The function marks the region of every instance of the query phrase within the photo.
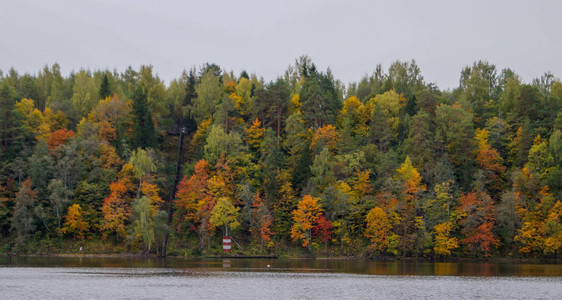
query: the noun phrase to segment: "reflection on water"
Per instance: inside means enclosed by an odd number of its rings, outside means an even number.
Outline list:
[[[222,262],[222,267],[225,268],[231,268],[231,260],[229,259],[223,259]]]
[[[163,264],[183,265],[174,268],[142,267],[142,260],[130,259],[120,263],[128,268],[107,267],[107,264],[118,264],[116,259],[109,260],[104,267],[78,267],[77,258],[74,267],[30,267],[33,263],[26,263],[26,267],[0,266],[0,299],[235,299],[516,299],[562,299],[561,277],[530,277],[508,276],[485,277],[479,276],[429,276],[425,275],[407,276],[353,274],[340,272],[349,269],[349,262],[267,261],[274,264],[269,268],[263,266],[264,260],[249,262],[235,259],[207,261],[193,261],[169,260]],[[451,272],[465,272],[463,267],[454,264],[424,265],[418,268],[407,264],[362,262],[367,266],[362,270],[400,272]],[[84,257],[81,264],[95,264]],[[145,264],[162,264],[163,262],[149,262]],[[359,268],[360,261],[351,264]],[[484,267],[487,271],[496,269],[492,267]],[[336,266],[328,270],[326,266]]]
[[[342,273],[380,275],[417,275],[442,276],[562,276],[562,265],[556,264],[495,263],[447,262],[405,261],[381,262],[370,260],[332,259],[238,259],[234,258],[224,259],[193,259],[171,258],[166,259],[133,257],[16,257],[0,256],[0,266],[27,267],[53,267],[86,268],[164,268],[213,271],[278,272],[319,273]]]

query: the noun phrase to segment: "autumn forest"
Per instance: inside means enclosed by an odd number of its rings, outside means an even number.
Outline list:
[[[447,91],[425,81],[415,61],[396,61],[386,70],[379,65],[358,82],[347,84],[335,79],[330,69],[321,70],[305,55],[292,64],[275,80],[268,82],[254,74],[229,72],[210,62],[187,70],[166,84],[149,65],[123,70],[80,70],[63,77],[58,64],[47,66],[35,74],[20,74],[14,68],[0,73],[0,254],[31,254],[70,253],[81,247],[89,253],[137,253],[159,255],[202,256],[222,255],[222,235],[232,235],[232,255],[320,256],[462,258],[561,258],[562,249],[562,81],[549,72],[526,83],[511,69],[498,70],[493,64],[480,60],[460,70],[459,86]]]

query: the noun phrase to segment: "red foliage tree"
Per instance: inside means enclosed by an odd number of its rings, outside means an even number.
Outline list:
[[[459,200],[461,213],[466,215],[461,219],[459,223],[463,227],[462,232],[465,237],[462,241],[468,247],[470,251],[476,254],[482,253],[486,256],[490,256],[489,252],[499,245],[499,240],[492,231],[495,220],[494,212],[495,206],[490,196],[482,192],[472,192],[462,196]]]
[[[313,229],[313,237],[319,238],[318,239],[322,242],[326,242],[330,240],[331,238],[333,228],[332,224],[333,223],[329,221],[322,215],[320,215],[316,221],[316,225]]]
[[[50,150],[52,150],[65,143],[68,139],[72,138],[75,134],[72,130],[63,129],[59,129],[54,131],[50,133],[46,141],[48,146]]]

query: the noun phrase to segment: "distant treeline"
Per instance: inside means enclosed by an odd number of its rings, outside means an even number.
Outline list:
[[[334,78],[330,70],[319,71],[309,57],[302,56],[275,81],[267,82],[244,71],[238,76],[210,63],[188,70],[167,85],[153,73],[151,65],[122,72],[81,70],[64,78],[57,63],[34,74],[20,74],[14,69],[0,75],[0,226],[2,237],[0,252],[25,252],[29,242],[101,241],[127,251],[161,252],[163,240],[170,235],[170,252],[193,255],[218,253],[222,235],[232,235],[234,253],[299,253],[303,255],[407,256],[414,257],[560,257],[562,241],[562,82],[549,72],[527,84],[511,69],[497,70],[493,64],[479,61],[461,70],[458,88],[447,92],[425,81],[415,61],[393,63],[385,73],[379,64],[371,74],[348,86]],[[179,144],[183,141],[181,181],[174,187]]]

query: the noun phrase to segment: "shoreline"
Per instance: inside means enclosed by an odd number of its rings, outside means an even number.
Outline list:
[[[211,259],[264,259],[297,260],[342,260],[365,261],[392,262],[412,262],[445,263],[509,263],[532,264],[562,264],[562,258],[504,258],[500,257],[492,258],[455,258],[443,259],[400,257],[388,257],[368,258],[347,256],[326,257],[284,256],[269,255],[255,256],[234,255],[200,256],[169,256],[165,258],[152,254],[123,253],[105,254],[96,254],[92,253],[84,254],[69,253],[33,254],[7,254],[3,253],[0,257],[28,257],[37,258],[42,257],[46,258],[51,257],[74,258],[117,258],[156,259],[160,260],[171,259],[200,260]]]

